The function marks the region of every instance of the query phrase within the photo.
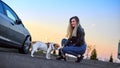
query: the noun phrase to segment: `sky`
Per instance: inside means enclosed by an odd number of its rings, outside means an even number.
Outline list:
[[[85,37],[87,45],[90,45],[96,48],[97,49],[98,57],[99,58],[105,59],[109,59],[110,55],[112,54],[115,60],[116,58],[117,60],[118,43],[120,39],[120,0],[1,0],[3,1],[9,5],[17,14],[21,19],[26,28],[29,30],[32,36],[32,40],[34,41],[53,42],[61,43],[62,38],[65,38],[66,32],[70,17],[74,16],[78,16],[80,20],[80,24],[81,24],[85,31]]]

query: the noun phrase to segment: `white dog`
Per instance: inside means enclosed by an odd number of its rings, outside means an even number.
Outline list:
[[[37,42],[33,42],[31,54],[32,57],[34,57],[33,53],[34,55],[34,51],[35,52],[39,50],[42,50],[46,52],[46,59],[52,59],[50,58],[51,52],[54,48],[56,51],[59,47],[59,45],[55,43],[49,42],[51,43],[45,43],[38,41]]]

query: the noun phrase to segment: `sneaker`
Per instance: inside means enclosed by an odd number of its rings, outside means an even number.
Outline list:
[[[84,56],[79,56],[81,57],[77,57],[77,60],[74,62],[78,63],[82,60]]]
[[[64,61],[66,61],[66,57],[61,56],[55,59],[59,60],[64,59]]]

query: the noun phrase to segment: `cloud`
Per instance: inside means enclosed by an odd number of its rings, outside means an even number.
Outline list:
[[[91,27],[95,27],[97,25],[95,24],[91,24]]]

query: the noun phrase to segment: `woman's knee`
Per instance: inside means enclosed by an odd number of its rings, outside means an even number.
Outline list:
[[[63,38],[61,42],[62,47],[67,41],[67,39]]]
[[[70,47],[64,47],[62,50],[63,53],[71,54],[72,55],[77,56],[77,54],[78,53],[74,52],[74,49]]]
[[[80,54],[84,54],[86,50],[86,45],[85,45],[81,47]]]
[[[66,53],[68,51],[67,47],[63,47],[62,50],[62,52]]]

